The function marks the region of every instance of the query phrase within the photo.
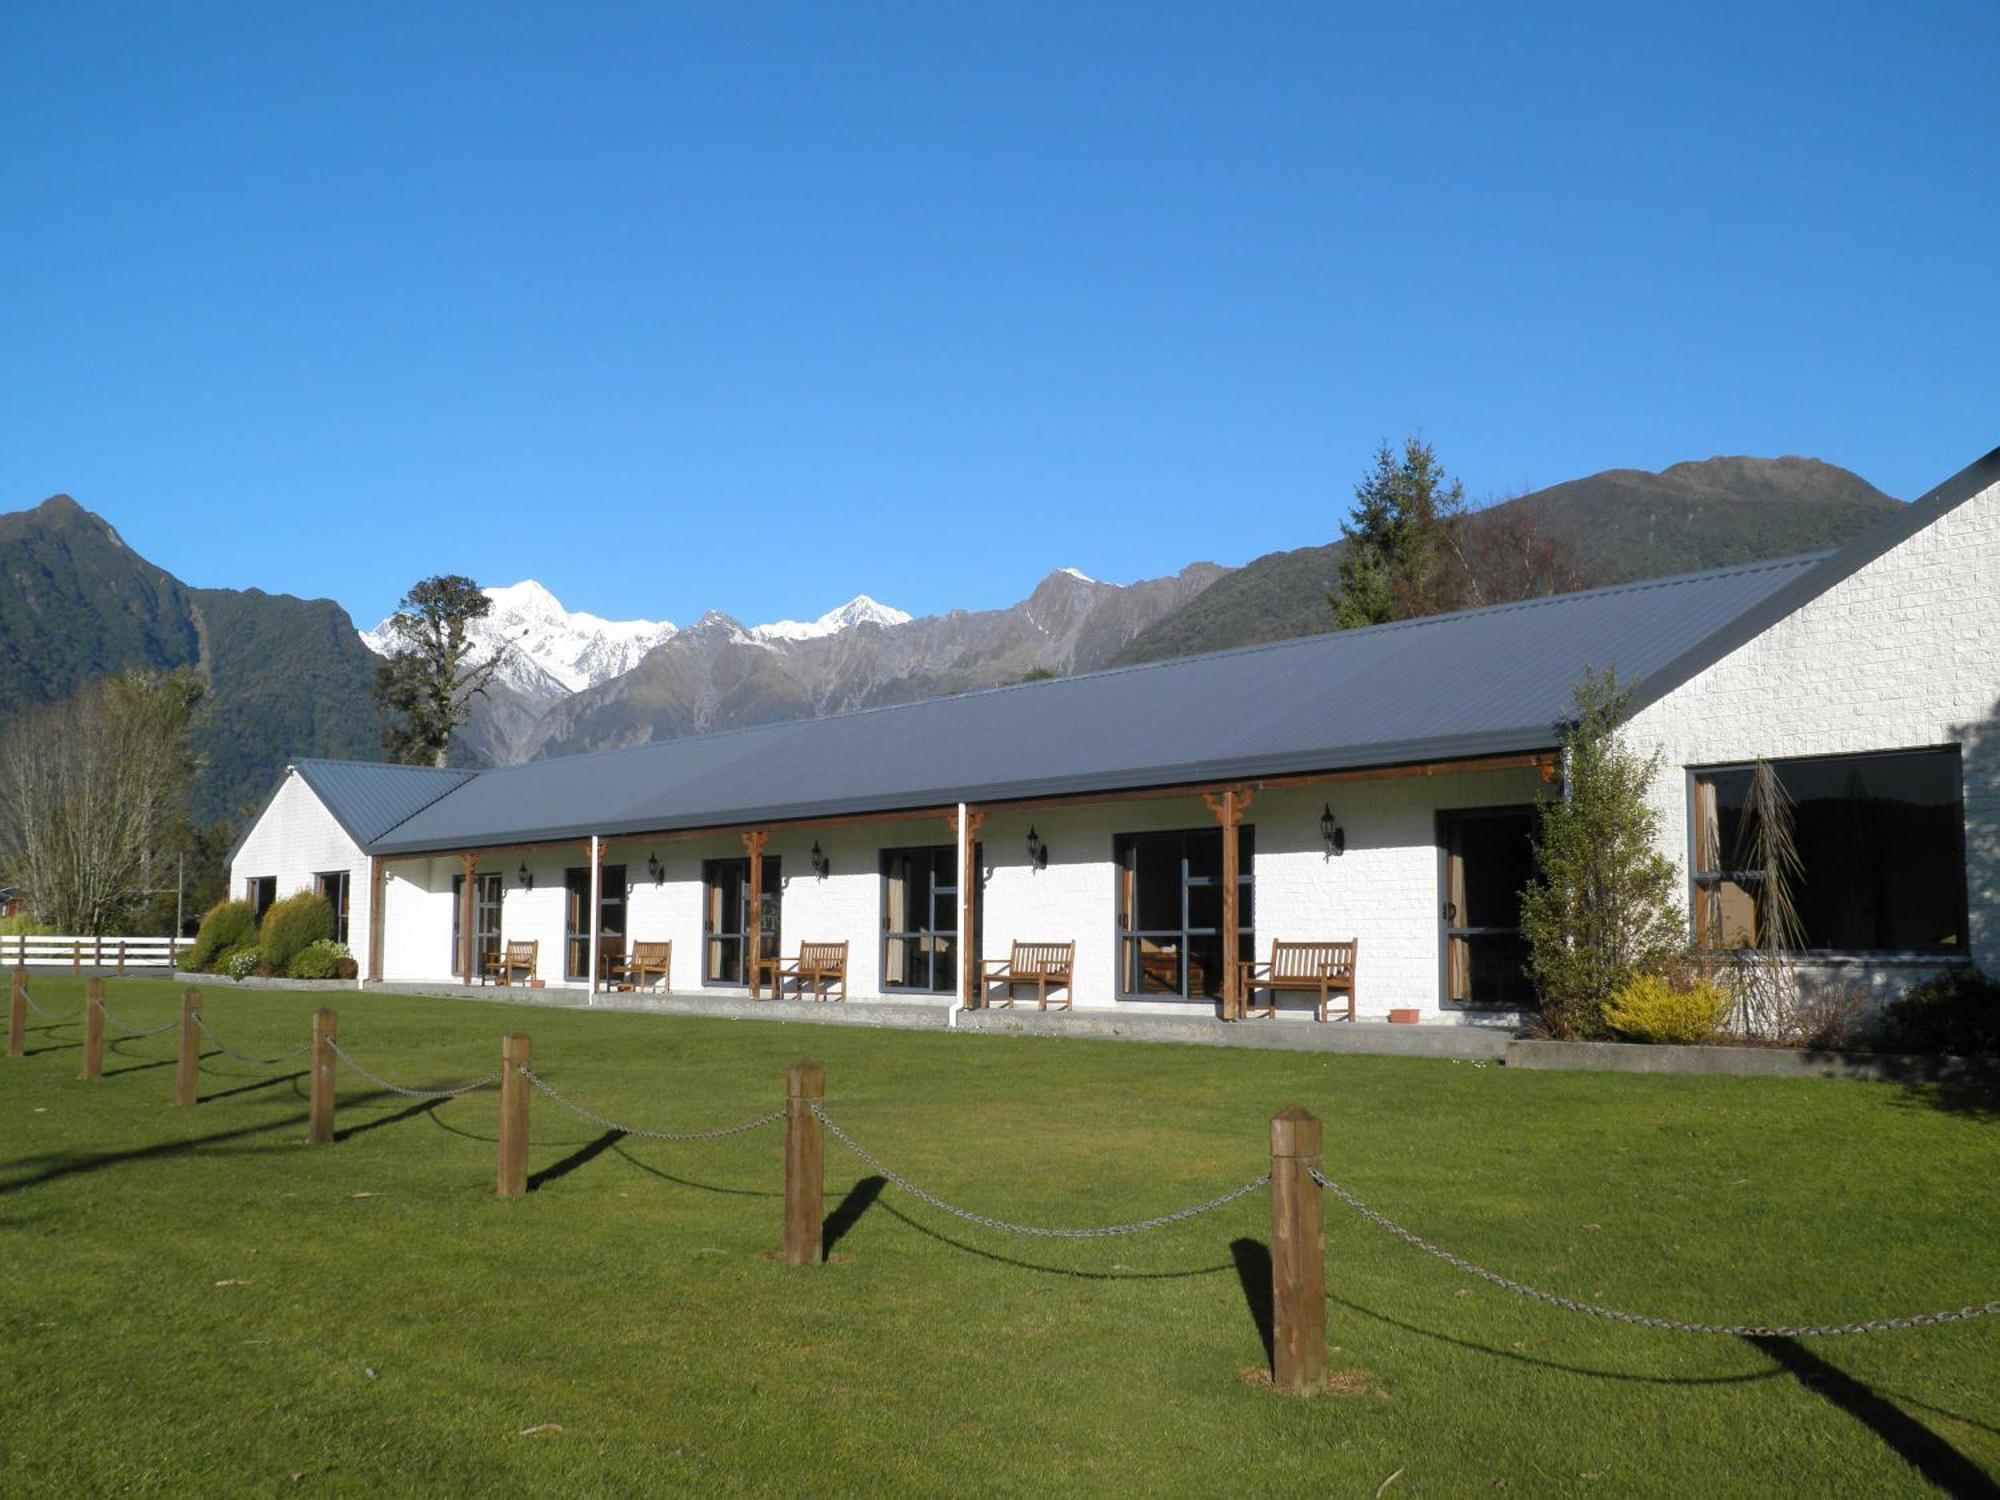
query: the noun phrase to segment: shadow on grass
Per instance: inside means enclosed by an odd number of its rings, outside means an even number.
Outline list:
[[[527,1176],[525,1180],[526,1191],[531,1193],[554,1181],[558,1181],[614,1147],[625,1138],[626,1132],[619,1130],[608,1130],[565,1157]]]
[[[417,1102],[374,1119],[343,1127],[336,1127],[332,1140],[337,1144],[369,1132],[406,1121],[431,1112],[435,1107],[437,1101],[426,1100]],[[347,1107],[352,1108],[364,1107],[372,1101],[386,1096],[378,1093],[372,1093],[349,1101]]]
[[[1983,1123],[2000,1123],[2000,1085],[1978,1082],[1946,1082],[1942,1083],[1908,1085],[1903,1090],[1899,1103],[1904,1107],[1925,1109],[1959,1116]]]
[[[1781,1370],[1794,1376],[1807,1391],[1834,1404],[1864,1425],[1936,1488],[1953,1497],[2000,1497],[2000,1486],[1984,1469],[1872,1388],[1821,1358],[1795,1339],[1783,1337],[1750,1337],[1744,1341],[1772,1359]]]
[[[65,1153],[25,1157],[6,1164],[4,1170],[32,1168],[29,1175],[0,1184],[0,1197],[62,1179],[83,1175],[134,1162],[164,1158],[229,1141],[241,1140],[304,1124],[308,1116],[299,1114],[260,1124],[244,1126],[178,1141],[163,1142],[148,1146],[82,1156]]]
[[[836,1244],[851,1231],[880,1196],[887,1183],[884,1177],[873,1175],[860,1179],[823,1221],[822,1238],[822,1254],[830,1254]]]
[[[640,1160],[623,1147],[615,1147],[613,1152],[629,1165],[646,1174],[675,1185],[719,1195],[770,1199],[782,1196],[782,1191],[724,1186],[675,1175]]]
[[[1180,1279],[1226,1274],[1236,1269],[1235,1261],[1193,1268],[1158,1271],[1120,1270],[1095,1271],[1035,1262],[998,1253],[951,1237],[907,1215],[888,1202],[881,1202],[881,1211],[924,1236],[952,1248],[988,1261],[1018,1269],[1079,1279],[1105,1281],[1134,1281]]]
[[[82,1050],[83,1044],[80,1040],[73,1042],[60,1042],[24,1049],[22,1056],[25,1059],[45,1054],[71,1050]]]
[[[1243,1294],[1261,1340],[1267,1365],[1275,1358],[1275,1320],[1272,1257],[1269,1248],[1260,1240],[1244,1237],[1232,1242],[1231,1249]]]
[[[197,1104],[205,1104],[248,1093],[260,1091],[284,1084],[291,1084],[295,1095],[303,1096],[297,1085],[298,1080],[308,1077],[306,1070],[267,1078],[234,1087],[197,1095]]]
[[[1781,1372],[1769,1369],[1714,1376],[1665,1376],[1589,1367],[1530,1354],[1524,1351],[1486,1344],[1408,1322],[1331,1292],[1327,1300],[1335,1307],[1392,1329],[1466,1351],[1537,1368],[1611,1382],[1690,1387],[1723,1386],[1763,1382],[1778,1379]]]

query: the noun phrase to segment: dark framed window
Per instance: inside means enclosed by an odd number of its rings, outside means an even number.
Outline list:
[[[334,914],[334,940],[343,944],[349,943],[350,921],[350,871],[321,872],[315,876],[315,887],[318,893],[329,902]]]
[[[1222,992],[1222,836],[1218,828],[1117,836],[1114,845],[1118,884],[1118,990],[1120,998],[1190,999],[1219,997]],[[1239,828],[1238,953],[1248,956],[1254,936],[1254,827]]]
[[[703,861],[704,896],[702,982],[706,985],[745,985],[749,981],[745,965],[746,918],[749,908],[749,859],[745,857]],[[777,957],[781,918],[780,856],[764,856],[760,876],[760,912],[755,923],[758,934],[757,955],[766,958]]]
[[[937,993],[955,990],[959,910],[956,846],[947,845],[885,850],[881,853],[883,946],[882,983],[885,990],[907,990]]]
[[[592,871],[587,867],[573,867],[565,870],[565,977],[571,980],[586,980],[589,976],[590,930],[588,920]],[[599,894],[598,934],[599,938],[599,976],[608,973],[610,959],[624,954],[626,902],[626,871],[624,865],[605,865],[602,871]]]
[[[1961,768],[1958,747],[1863,755],[1780,760],[1769,762],[1792,805],[1793,836],[1802,866],[1792,894],[1803,931],[1803,951],[1838,953],[1896,952],[1962,954],[1967,946],[1967,896]],[[1753,767],[1742,765],[1695,770],[1690,775],[1694,926],[1698,945],[1721,950],[1757,944],[1761,927],[1762,876],[1751,853],[1755,831],[1745,813]]]
[[[1442,923],[1444,1000],[1460,1005],[1516,1007],[1531,1005],[1535,997],[1528,969],[1529,949],[1521,927],[1521,896],[1535,873],[1534,843],[1536,813],[1532,805],[1442,812],[1437,817],[1440,858],[1440,918]]]
[[[254,914],[259,922],[276,899],[276,877],[272,876],[250,877],[246,880],[245,899],[252,905]]]
[[[498,956],[501,950],[501,922],[502,876],[495,873],[476,875],[474,889],[474,978],[485,973],[487,958]],[[464,875],[452,876],[452,936],[450,972],[462,978],[462,938]]]

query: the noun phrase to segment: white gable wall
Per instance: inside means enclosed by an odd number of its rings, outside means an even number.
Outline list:
[[[242,899],[247,879],[274,876],[278,899],[314,888],[314,876],[345,869],[350,875],[349,947],[365,965],[370,903],[369,861],[296,770],[288,770],[275,796],[249,832],[229,868],[229,894],[232,899]]]
[[[1663,848],[1686,873],[1690,846],[1686,769],[1752,760],[1957,745],[1962,746],[1972,958],[1986,970],[2000,969],[2000,692],[2000,483],[1962,504],[1633,717],[1629,730],[1635,747],[1661,749],[1664,764],[1654,795],[1663,823]],[[1875,964],[1877,987],[1896,987],[1926,965]]]

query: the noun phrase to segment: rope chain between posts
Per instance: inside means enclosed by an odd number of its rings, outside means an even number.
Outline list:
[[[1397,1238],[1463,1272],[1521,1296],[1567,1311],[1611,1322],[1652,1329],[1698,1335],[1755,1338],[1824,1338],[1894,1331],[1949,1324],[2000,1314],[2000,1299],[1977,1305],[1920,1314],[1878,1318],[1853,1323],[1809,1325],[1715,1324],[1638,1314],[1563,1296],[1522,1283],[1463,1258],[1419,1236],[1374,1209],[1314,1167],[1308,1169],[1314,1181],[1368,1221]]]
[[[134,1026],[117,1015],[100,1001],[99,1008],[105,1020],[127,1034],[127,1039],[143,1039],[157,1036],[178,1028],[181,1023],[178,1016],[157,1027],[146,1029]]]
[[[818,1103],[811,1105],[812,1113],[827,1130],[865,1165],[892,1184],[941,1212],[992,1230],[1024,1236],[1058,1239],[1094,1239],[1135,1234],[1168,1227],[1216,1210],[1270,1183],[1269,1173],[1262,1174],[1211,1199],[1159,1216],[1124,1224],[1079,1228],[1059,1228],[1022,1224],[995,1218],[954,1205],[892,1171],[836,1123]]]
[[[197,1028],[225,1055],[246,1065],[263,1068],[273,1068],[302,1057],[311,1050],[312,1045],[310,1041],[291,1051],[271,1058],[258,1058],[237,1051],[225,1044],[209,1026],[201,1012],[195,1011],[194,1018]]]
[[[447,1100],[493,1086],[500,1081],[501,1075],[497,1072],[461,1085],[440,1089],[422,1089],[403,1086],[386,1079],[374,1072],[348,1052],[335,1040],[328,1038],[328,1045],[335,1054],[364,1078],[390,1093],[409,1098],[424,1100]]]
[[[65,1016],[57,1017],[46,1011],[35,1002],[25,984],[21,991],[26,1008],[50,1025],[62,1025],[75,1020],[83,1015],[88,1006],[81,1007]]]
[[[668,1142],[695,1142],[708,1141],[749,1132],[776,1123],[784,1117],[784,1111],[778,1110],[738,1124],[702,1131],[668,1132],[638,1128],[616,1122],[572,1101],[538,1076],[526,1065],[516,1064],[519,1073],[533,1087],[581,1118],[605,1130],[640,1139]]]

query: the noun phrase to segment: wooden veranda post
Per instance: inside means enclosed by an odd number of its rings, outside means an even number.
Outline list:
[[[371,896],[369,910],[369,942],[366,975],[369,982],[378,982],[382,979],[385,917],[386,863],[381,857],[373,857],[371,861]]]
[[[336,1081],[336,1057],[333,1047],[337,1035],[336,1014],[332,1008],[322,1007],[314,1012],[312,1020],[312,1041],[309,1089],[309,1118],[308,1143],[312,1145],[331,1144],[334,1136]]]
[[[1323,1192],[1311,1174],[1321,1163],[1322,1122],[1294,1102],[1283,1109],[1270,1121],[1271,1163],[1273,1318],[1273,1384],[1279,1391],[1301,1395],[1318,1391],[1324,1384],[1326,1351]]]
[[[1221,1007],[1223,1019],[1231,1021],[1244,1019],[1245,998],[1241,991],[1239,967],[1240,886],[1240,824],[1253,796],[1248,788],[1229,788],[1219,795],[1206,793],[1203,798],[1221,828],[1221,908],[1220,959],[1223,970]]]
[[[744,832],[740,837],[747,854],[749,879],[747,907],[742,920],[745,928],[744,954],[750,996],[753,1000],[761,998],[762,922],[762,863],[768,836],[768,830],[758,829]]]
[[[460,957],[462,982],[469,986],[475,983],[474,957],[476,948],[475,919],[476,876],[478,859],[476,852],[467,852],[461,855],[462,874],[460,920]]]
[[[531,1062],[530,1038],[524,1033],[513,1032],[503,1036],[499,1112],[498,1174],[496,1191],[499,1196],[525,1195],[529,1136],[529,1101],[531,1086],[519,1070]]]
[[[16,967],[12,972],[10,987],[10,1002],[8,1032],[8,1057],[19,1058],[24,1054],[27,1006],[26,972],[24,967]]]
[[[84,1034],[84,1051],[79,1078],[88,1081],[100,1080],[102,1073],[102,1048],[104,1025],[103,998],[103,984],[101,980],[91,980],[86,987]]]
[[[187,1107],[197,1104],[198,1094],[199,1037],[198,1022],[202,1004],[202,991],[190,988],[184,991],[178,1041],[175,1100],[176,1106]]]
[[[784,1242],[780,1260],[789,1265],[815,1265],[823,1262],[823,1149],[821,1129],[812,1107],[825,1098],[825,1073],[820,1064],[803,1058],[787,1070],[784,1207]]]

